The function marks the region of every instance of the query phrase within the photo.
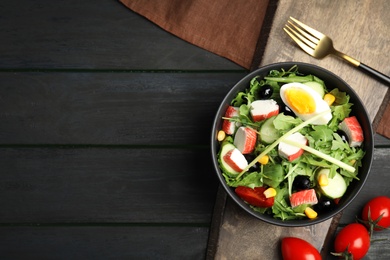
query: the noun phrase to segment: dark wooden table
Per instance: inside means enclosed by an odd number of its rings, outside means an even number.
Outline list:
[[[209,142],[213,117],[224,95],[248,71],[225,59],[187,43],[164,31],[114,0],[82,1],[69,0],[63,2],[43,0],[35,1],[20,0],[0,2],[0,204],[0,259],[205,259],[214,206],[218,188],[218,182],[212,167]],[[381,182],[382,191],[389,195],[389,188],[380,181],[389,174],[389,140],[377,135],[373,173],[364,192],[376,195],[375,184]],[[347,209],[339,226],[345,225],[362,205],[362,200]],[[384,244],[377,244],[369,259],[378,259],[379,247]]]

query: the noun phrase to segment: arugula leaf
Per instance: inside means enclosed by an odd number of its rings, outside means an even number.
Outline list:
[[[349,101],[350,97],[345,92],[341,92],[340,90],[336,88],[329,92],[335,96],[335,101],[331,107],[332,113],[332,118],[328,124],[328,125],[333,131],[337,131],[340,122],[350,115],[352,105]]]
[[[263,180],[262,175],[257,172],[251,172],[241,179],[237,180],[236,178],[231,178],[227,176],[228,178],[225,177],[225,179],[227,183],[230,187],[245,186],[253,188],[256,187],[262,187],[263,185],[262,178]]]
[[[263,180],[264,184],[265,184],[274,188],[278,187],[280,183],[284,180],[284,172],[282,166],[279,164],[267,164],[263,166],[263,170],[262,173],[264,177]]]
[[[242,92],[239,92],[236,96],[231,102],[231,105],[237,107],[238,107],[243,104],[246,104],[247,102],[246,97],[246,93]]]
[[[337,106],[338,105],[343,105],[348,103],[350,98],[349,95],[348,96],[346,92],[342,92],[338,89],[336,88],[332,90],[329,93],[336,97],[335,98],[334,104]]]
[[[242,104],[241,106],[240,104],[239,110],[239,114],[242,115],[249,116],[250,112],[250,104]]]
[[[333,138],[332,143],[331,150],[336,150],[347,151],[347,152],[351,151],[351,149],[349,145],[345,142],[342,139],[339,134],[335,133],[333,133],[334,140]]]
[[[299,212],[295,212],[289,205],[287,202],[288,197],[289,198],[287,190],[288,189],[284,187],[282,188],[277,189],[277,194],[275,197],[274,205],[272,207],[272,214],[273,212],[275,218],[279,218],[283,220],[298,219],[306,216],[305,215],[305,214]]]
[[[252,102],[256,99],[255,98],[261,87],[264,83],[258,81],[259,76],[255,76],[250,82],[249,95],[251,98],[248,99]]]
[[[313,138],[314,142],[314,147],[330,147],[333,139],[333,135],[334,131],[333,131],[326,125],[318,125],[311,127],[314,129],[308,134]]]
[[[264,214],[268,213],[270,210],[270,208],[265,208],[257,207],[250,205],[249,205],[254,211]]]

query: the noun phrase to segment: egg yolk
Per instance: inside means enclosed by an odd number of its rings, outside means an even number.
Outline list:
[[[285,96],[288,102],[290,107],[298,113],[303,114],[310,114],[316,111],[316,104],[314,98],[308,93],[305,90],[297,88],[288,88],[290,89],[286,89],[286,93]]]

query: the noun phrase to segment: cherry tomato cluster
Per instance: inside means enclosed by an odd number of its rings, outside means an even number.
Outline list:
[[[374,231],[379,231],[390,227],[390,198],[386,196],[378,196],[366,203],[362,211],[361,218],[359,218],[357,223],[351,223],[344,227],[336,236],[334,243],[334,251],[333,255],[339,256],[345,259],[351,259],[358,260],[363,258],[367,253],[370,247],[372,235]],[[294,237],[286,237],[282,239],[281,247],[283,260],[292,260],[307,259],[320,260],[322,259],[320,254],[316,248],[308,242],[302,239]]]
[[[390,198],[386,196],[380,196],[372,199],[366,203],[362,211],[361,218],[358,218],[358,223],[351,223],[344,227],[336,236],[334,243],[334,248],[335,252],[334,255],[342,256],[346,259],[351,259],[358,260],[364,257],[367,253],[370,247],[372,235],[374,231],[379,231],[390,227]]]

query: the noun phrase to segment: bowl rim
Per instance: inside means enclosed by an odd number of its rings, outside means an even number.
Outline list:
[[[228,92],[224,97],[218,108],[217,112],[213,121],[211,139],[211,152],[213,164],[217,176],[225,191],[236,204],[245,211],[254,217],[273,225],[289,227],[300,227],[314,225],[325,221],[335,216],[344,210],[356,197],[360,192],[364,185],[369,175],[373,159],[373,135],[372,124],[366,109],[361,99],[350,85],[340,77],[334,73],[326,69],[316,65],[307,63],[290,61],[291,62],[279,62],[265,65],[249,73],[238,81]],[[325,81],[335,81],[344,86],[353,101],[354,106],[358,104],[359,113],[366,123],[364,126],[364,134],[365,156],[364,161],[369,163],[364,165],[365,173],[362,179],[356,184],[354,189],[350,193],[347,200],[338,206],[336,210],[323,214],[320,218],[312,219],[282,220],[252,210],[242,199],[237,196],[232,188],[228,186],[223,176],[218,162],[217,155],[219,151],[219,143],[216,138],[222,121],[221,116],[222,111],[226,111],[227,106],[230,104],[232,97],[240,91],[248,87],[242,84],[247,84],[254,76],[261,75],[266,75],[271,70],[284,68],[286,70],[297,64],[299,71],[314,70],[313,75],[319,72],[328,76],[332,80],[320,78]],[[359,170],[359,175],[362,175],[363,166]],[[352,107],[352,113],[354,112]]]

